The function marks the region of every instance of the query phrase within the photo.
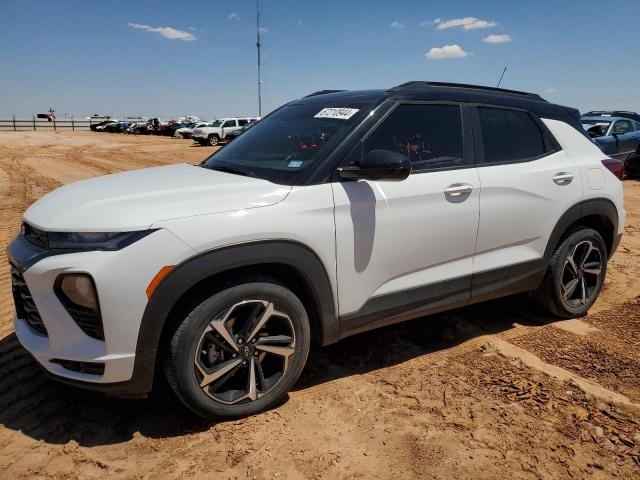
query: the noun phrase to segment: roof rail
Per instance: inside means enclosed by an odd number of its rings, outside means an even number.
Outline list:
[[[444,82],[412,81],[410,81],[394,87],[388,90],[394,91],[406,89],[441,87],[455,88],[470,89],[494,92],[527,97],[532,99],[543,100],[538,94],[525,92],[494,87],[476,85]]]
[[[338,90],[330,89],[326,89],[324,90],[320,90],[307,95],[304,97],[303,98],[313,97],[314,96],[332,93],[334,93],[346,91],[347,90]]]

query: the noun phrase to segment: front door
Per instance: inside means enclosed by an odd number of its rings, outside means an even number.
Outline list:
[[[462,107],[456,104],[399,104],[348,158],[353,164],[372,150],[388,150],[408,155],[412,162],[412,173],[406,180],[398,182],[344,181],[333,184],[335,206],[338,294],[343,333],[351,333],[394,320],[396,313],[459,303],[468,301],[479,212],[479,182],[477,170],[472,164],[472,147]]]

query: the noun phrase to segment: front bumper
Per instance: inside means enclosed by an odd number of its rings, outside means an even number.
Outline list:
[[[120,250],[114,251],[92,251],[58,252],[39,248],[31,244],[20,234],[6,250],[12,266],[19,270],[46,329],[46,335],[36,331],[22,318],[14,317],[14,326],[18,340],[50,376],[62,381],[123,396],[137,395],[150,391],[152,384],[156,350],[142,350],[137,347],[140,323],[147,304],[146,288],[157,272],[164,266],[179,263],[193,251],[181,240],[166,230],[159,230]],[[105,338],[102,342],[85,334],[71,317],[54,292],[54,283],[60,273],[87,273],[93,277],[98,295]],[[69,363],[105,366],[101,374],[87,373],[68,368]]]

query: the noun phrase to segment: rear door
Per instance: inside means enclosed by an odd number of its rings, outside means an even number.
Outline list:
[[[223,137],[227,135],[229,133],[233,131],[238,130],[238,123],[237,119],[231,119],[225,121],[222,126],[223,132]]]
[[[622,160],[626,159],[628,155],[634,151],[638,143],[638,135],[640,132],[636,132],[632,120],[627,119],[615,120],[611,130],[611,134],[615,140],[617,149],[614,155]]]
[[[358,163],[362,157],[372,150],[388,150],[408,155],[412,162],[412,173],[405,181],[340,181],[333,184],[336,226],[336,243],[339,307],[345,331],[354,332],[394,320],[394,315],[431,306],[468,302],[479,211],[479,185],[477,169],[473,166],[470,122],[464,114],[466,107],[458,104],[406,103],[398,105],[364,139],[348,158],[347,164]]]
[[[559,218],[573,205],[582,199],[582,188],[580,171],[539,119],[526,110],[477,105],[473,108],[475,149],[481,186],[480,219],[474,264],[472,296],[481,299],[508,293],[510,289],[529,281],[534,288],[543,267],[543,258],[549,237]]]

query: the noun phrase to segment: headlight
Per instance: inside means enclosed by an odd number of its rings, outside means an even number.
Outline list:
[[[48,232],[37,229],[25,223],[23,223],[22,232],[26,239],[35,244],[41,247],[55,249],[78,250],[118,250],[123,248],[153,232],[154,230],[149,230],[130,232]]]
[[[50,248],[81,248],[88,245],[94,246],[111,244],[118,236],[129,235],[128,233],[102,232],[104,233],[96,232],[78,233],[70,232],[49,232],[48,234],[49,244]]]

